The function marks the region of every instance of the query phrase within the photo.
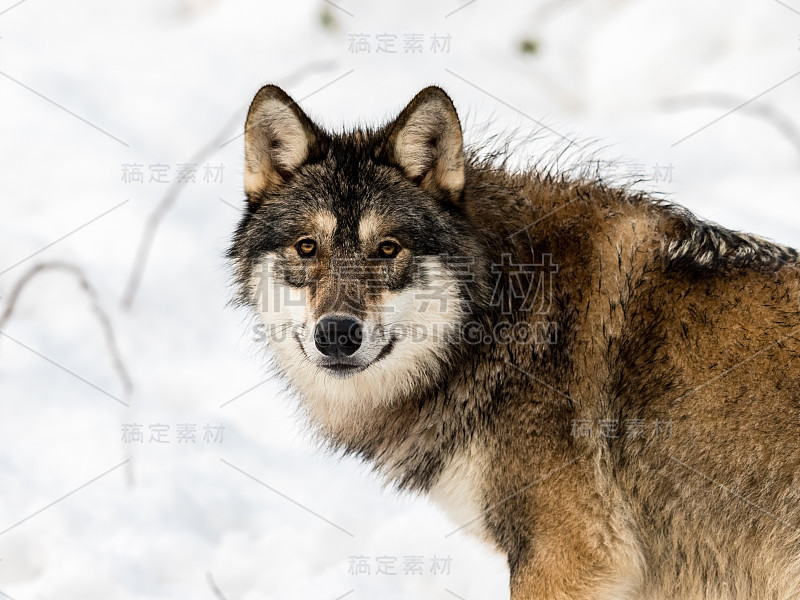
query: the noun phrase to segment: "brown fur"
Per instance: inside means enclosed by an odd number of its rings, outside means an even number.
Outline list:
[[[457,346],[444,360],[441,371],[421,379],[412,392],[377,406],[365,406],[327,422],[310,410],[311,422],[330,444],[367,459],[399,487],[426,492],[434,489],[454,457],[466,457],[464,465],[475,465],[476,482],[468,482],[479,504],[480,520],[469,527],[508,556],[512,600],[789,599],[800,593],[800,283],[795,251],[699,221],[685,211],[594,180],[574,180],[529,172],[513,174],[468,152],[465,157],[463,189],[442,183],[455,181],[429,160],[425,173],[405,172],[422,188],[435,178],[446,197],[453,193],[459,213],[494,265],[510,254],[516,263],[534,263],[549,253],[558,267],[547,319],[558,326],[557,344],[498,342]],[[642,419],[648,428],[645,436],[575,436],[574,422],[626,421]],[[487,329],[500,318],[537,323],[543,317],[512,306],[509,315],[490,307],[476,316]],[[376,157],[397,139],[390,124],[386,136],[358,133],[376,146]],[[656,422],[671,422],[671,436],[652,434]],[[383,222],[375,217],[365,229],[373,233]],[[453,119],[446,107],[440,119]]]

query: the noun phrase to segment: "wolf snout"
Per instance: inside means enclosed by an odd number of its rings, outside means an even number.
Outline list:
[[[316,347],[323,355],[332,357],[351,356],[362,346],[362,326],[359,320],[345,317],[327,317],[320,320],[316,326],[314,334],[314,339]]]

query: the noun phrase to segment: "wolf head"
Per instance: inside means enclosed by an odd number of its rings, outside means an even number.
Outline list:
[[[479,311],[485,292],[486,256],[479,238],[464,209],[465,161],[460,123],[451,99],[437,86],[423,89],[395,120],[380,128],[333,135],[317,126],[282,89],[271,85],[261,88],[250,106],[245,129],[245,188],[248,204],[229,253],[235,267],[240,301],[254,307],[266,331],[277,367],[320,417],[343,406],[367,407],[385,403],[435,382],[451,353],[463,342],[462,326]]]

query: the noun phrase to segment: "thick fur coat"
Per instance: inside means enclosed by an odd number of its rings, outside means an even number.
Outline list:
[[[465,149],[454,104],[440,88],[426,88],[391,122],[378,129],[334,134],[318,128],[280,88],[266,85],[251,104],[245,135],[247,207],[230,249],[239,301],[255,310],[267,328],[277,371],[295,391],[311,425],[329,444],[365,459],[397,487],[428,494],[448,510],[456,522],[508,556],[512,600],[800,599],[800,280],[795,250],[698,220],[683,209],[596,180],[510,171]],[[323,319],[347,317],[359,330],[334,354],[319,328]]]

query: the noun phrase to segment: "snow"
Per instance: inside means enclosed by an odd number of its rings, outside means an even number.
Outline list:
[[[234,117],[241,121],[252,94],[266,81],[282,83],[310,114],[329,127],[375,122],[393,116],[424,84],[443,84],[474,128],[540,132],[531,152],[554,152],[565,144],[535,121],[620,163],[609,167],[621,179],[638,172],[661,180],[644,184],[720,223],[800,247],[800,154],[782,131],[750,109],[767,104],[792,121],[800,78],[789,79],[748,105],[676,144],[681,139],[798,72],[800,15],[778,2],[617,0],[529,3],[479,0],[463,5],[447,1],[384,3],[350,0],[293,4],[239,0],[49,3],[33,1],[0,4],[0,62],[2,191],[0,311],[19,278],[38,261],[64,260],[80,266],[99,293],[135,388],[126,396],[90,303],[69,273],[40,273],[24,291],[0,339],[0,594],[17,600],[44,598],[166,599],[215,598],[208,574],[227,600],[278,598],[508,598],[505,559],[465,535],[427,500],[386,492],[364,466],[321,453],[295,416],[293,402],[265,372],[247,315],[227,307],[229,275],[222,256],[243,198],[240,123],[223,133],[231,141],[205,158],[158,230],[140,288],[130,310],[119,305],[145,222],[169,186],[149,181],[152,165],[168,165],[169,180]],[[669,109],[665,101],[700,94],[726,94],[730,102]],[[397,34],[397,54],[375,52],[377,35]],[[422,34],[423,53],[403,53],[403,34]],[[350,34],[368,35],[372,52],[350,52]],[[141,424],[144,442],[123,442],[123,425]],[[142,165],[144,183],[123,182],[123,170],[130,164]],[[149,441],[151,425],[169,425],[168,444]],[[422,556],[424,575],[403,573],[408,556]],[[396,575],[376,574],[380,557],[394,558]],[[451,36],[449,52],[432,53],[433,36]],[[204,164],[223,167],[222,181],[204,181]],[[194,424],[197,442],[178,442],[178,428]],[[351,574],[356,557],[366,557],[371,574]],[[431,573],[434,558],[450,558],[449,573]],[[524,38],[537,41],[536,54],[519,52]]]

